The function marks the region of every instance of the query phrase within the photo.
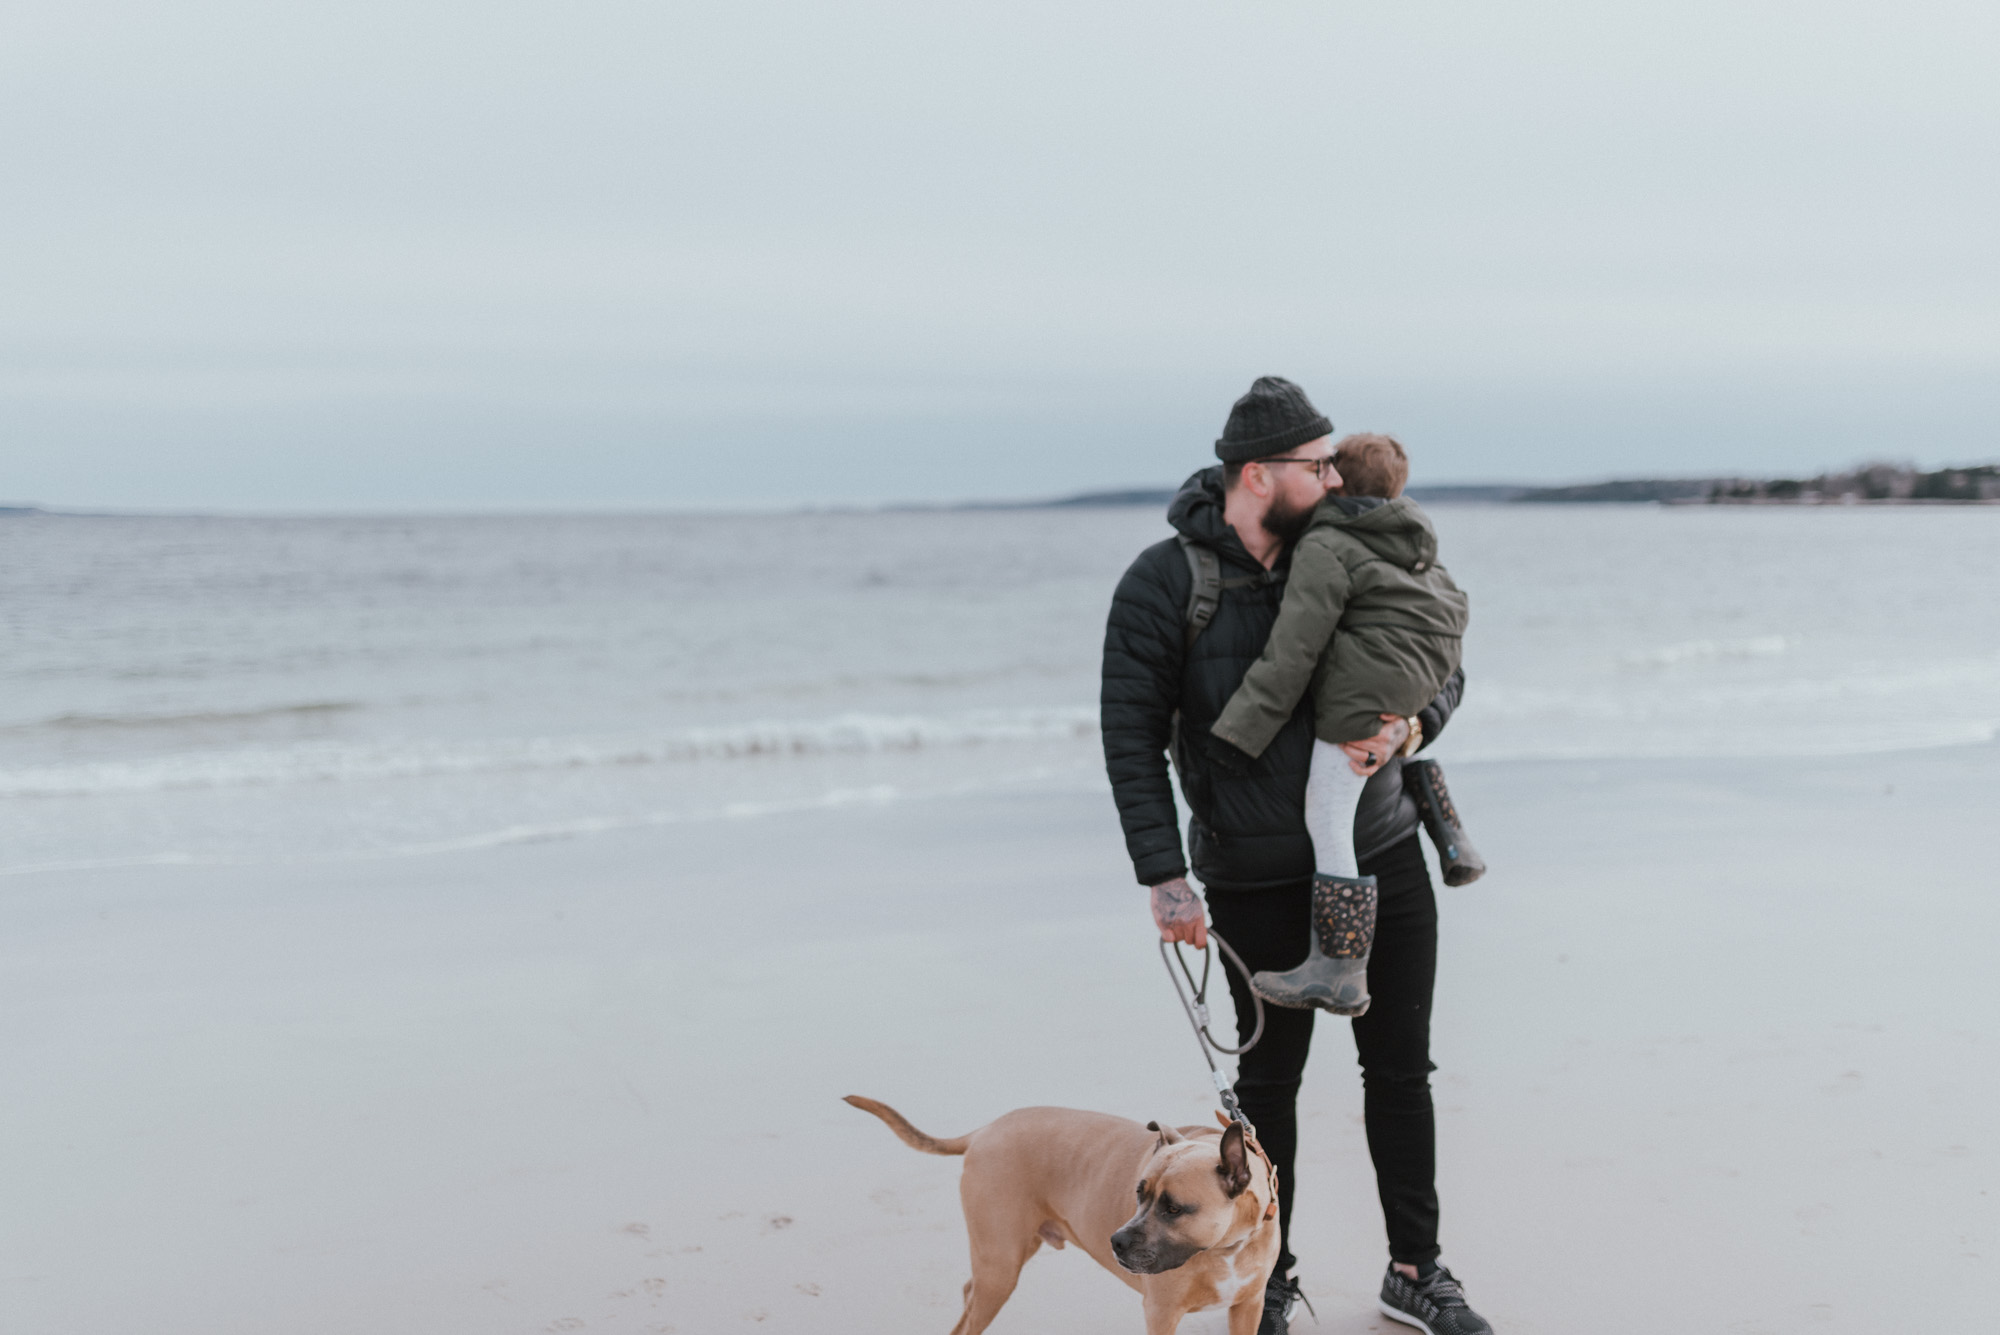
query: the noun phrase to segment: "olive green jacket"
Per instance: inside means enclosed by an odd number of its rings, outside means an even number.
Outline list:
[[[1468,621],[1468,601],[1437,561],[1436,531],[1412,500],[1329,496],[1320,504],[1294,549],[1280,611],[1263,651],[1212,727],[1213,734],[1253,757],[1260,755],[1310,690],[1314,703],[1316,737],[1330,743],[1374,737],[1385,713],[1411,717],[1433,700],[1459,663],[1462,636]]]

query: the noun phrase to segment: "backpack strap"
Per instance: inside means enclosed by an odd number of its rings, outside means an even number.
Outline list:
[[[1188,562],[1192,579],[1190,595],[1184,614],[1184,649],[1190,649],[1218,612],[1221,592],[1226,589],[1268,586],[1284,582],[1286,570],[1268,570],[1252,576],[1222,579],[1219,555],[1211,548],[1198,544],[1182,533],[1178,539]],[[1182,771],[1180,713],[1176,708],[1171,720],[1168,755],[1177,773]]]
[[[1185,637],[1184,646],[1190,648],[1213,619],[1218,609],[1222,583],[1219,558],[1213,549],[1195,542],[1183,533],[1179,541],[1188,562],[1192,579],[1190,595],[1184,614]]]
[[[1190,596],[1184,612],[1185,648],[1191,648],[1216,615],[1222,590],[1228,589],[1266,587],[1284,582],[1288,573],[1285,569],[1265,570],[1256,575],[1222,579],[1219,555],[1212,548],[1196,543],[1184,534],[1178,538],[1188,562],[1191,575]]]

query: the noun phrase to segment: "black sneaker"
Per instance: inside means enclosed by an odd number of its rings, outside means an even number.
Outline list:
[[[1398,1272],[1392,1263],[1385,1276],[1379,1299],[1381,1311],[1393,1319],[1422,1329],[1429,1335],[1492,1335],[1492,1326],[1469,1308],[1460,1284],[1446,1268],[1438,1267],[1427,1279],[1413,1280]]]
[[[1295,1304],[1304,1299],[1303,1291],[1296,1278],[1282,1278],[1273,1274],[1265,1290],[1263,1312],[1256,1335],[1289,1335],[1289,1312]],[[1308,1299],[1307,1306],[1310,1312],[1311,1306]]]

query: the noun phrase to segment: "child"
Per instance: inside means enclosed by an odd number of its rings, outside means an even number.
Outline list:
[[[1315,848],[1311,947],[1306,961],[1290,971],[1256,973],[1251,985],[1267,1000],[1290,1007],[1316,1006],[1344,1016],[1367,1010],[1366,969],[1376,918],[1376,878],[1359,876],[1352,824],[1367,774],[1355,774],[1340,744],[1375,737],[1385,716],[1412,717],[1435,697],[1458,665],[1468,601],[1437,561],[1436,535],[1423,511],[1400,494],[1409,473],[1401,444],[1386,435],[1360,434],[1339,441],[1333,458],[1343,486],[1320,503],[1294,550],[1280,611],[1265,648],[1212,727],[1210,748],[1225,765],[1260,755],[1311,689],[1316,733],[1306,794],[1306,823]]]

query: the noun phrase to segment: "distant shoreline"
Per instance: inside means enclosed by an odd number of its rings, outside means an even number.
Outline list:
[[[1543,486],[1521,483],[1413,485],[1405,494],[1424,504],[1638,504],[1763,506],[2000,505],[2000,464],[1964,466],[1925,472],[1906,466],[1871,463],[1846,472],[1826,473],[1807,479],[1750,479],[1739,477],[1624,479],[1575,485]],[[1171,502],[1175,488],[1153,488],[1090,492],[1048,500],[899,508],[970,510],[1161,506]]]
[[[1934,507],[1984,507],[2000,506],[2000,498],[1898,497],[1869,498],[1851,495],[1802,497],[1709,497],[1663,500],[1660,504],[1676,506],[1771,507],[1838,508],[1897,506]]]
[[[1620,504],[1825,507],[1876,506],[2000,506],[2000,464],[1971,465],[1924,472],[1908,466],[1875,464],[1805,479],[1753,479],[1734,477],[1616,479],[1602,482],[1554,486],[1523,483],[1447,483],[1410,485],[1406,494],[1422,504]],[[1177,493],[1178,487],[1132,487],[1029,499],[914,502],[799,507],[797,512],[952,513],[1070,509],[1166,508]],[[539,514],[699,514],[740,513],[732,510],[653,510],[290,512],[106,512],[8,503],[0,506],[0,518],[105,518],[220,517],[240,518],[392,516],[406,518],[414,514],[460,518]]]

